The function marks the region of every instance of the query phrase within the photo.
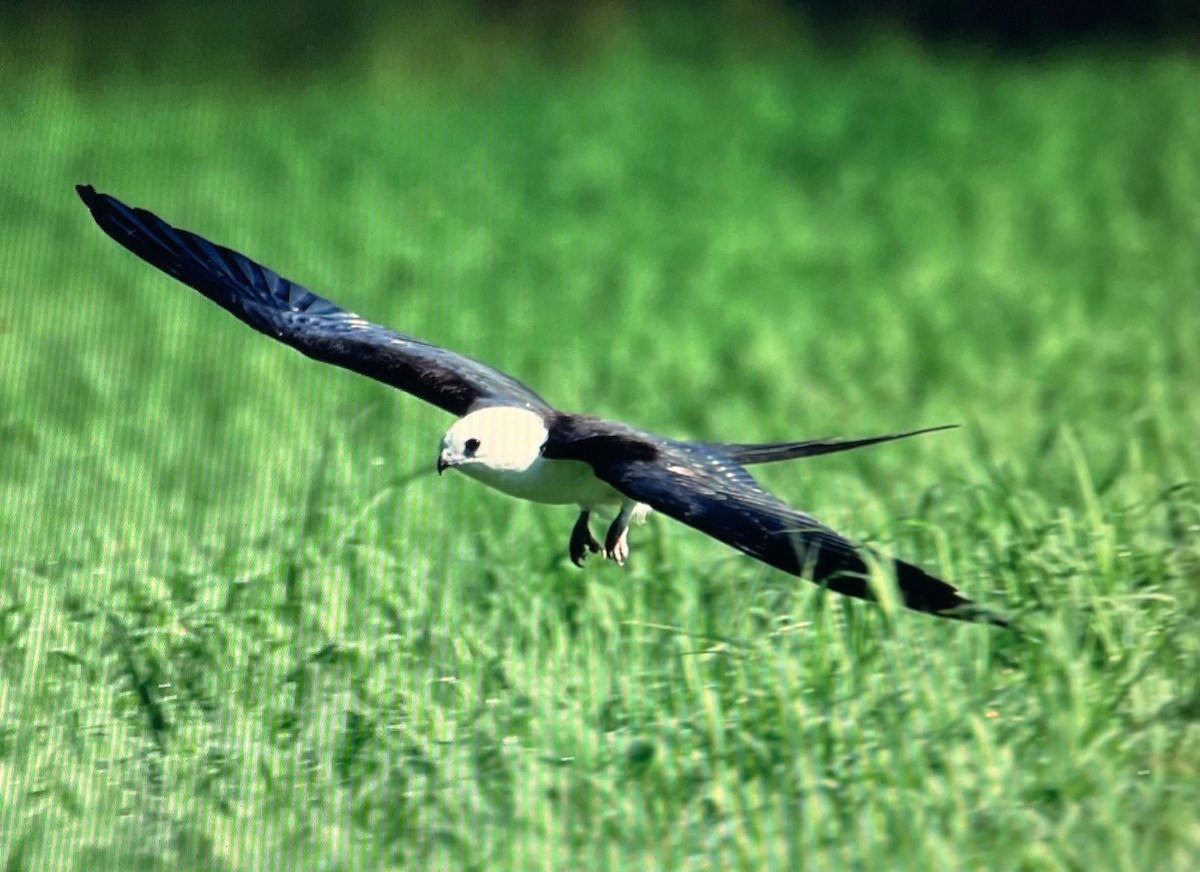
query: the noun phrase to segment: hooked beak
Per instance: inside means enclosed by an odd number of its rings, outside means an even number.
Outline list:
[[[446,469],[454,465],[448,458],[448,454],[444,452],[439,455],[437,463],[437,471],[439,476],[443,474]]]

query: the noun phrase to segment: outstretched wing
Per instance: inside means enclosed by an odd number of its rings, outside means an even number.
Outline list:
[[[803,512],[795,510],[761,488],[744,468],[727,456],[703,444],[663,442],[654,459],[613,459],[593,465],[597,476],[630,499],[650,505],[654,509],[770,565],[791,574],[806,577],[838,593],[867,600],[874,599],[868,580],[869,570],[860,550],[840,535]],[[955,587],[911,564],[894,559],[893,567],[901,598],[908,608],[944,617],[1008,626],[1008,622],[960,595]]]
[[[83,184],[76,189],[99,226],[113,239],[144,260],[206,296],[255,329],[315,359],[374,378],[459,416],[477,407],[490,404],[514,405],[548,413],[552,409],[542,398],[519,381],[470,358],[366,321],[236,252],[184,230],[172,227],[150,212],[128,206]]]
[[[823,439],[784,443],[746,444],[724,443],[705,443],[704,448],[722,454],[738,463],[746,465],[769,463],[844,451],[954,428],[958,425],[942,425],[908,432],[856,439]]]

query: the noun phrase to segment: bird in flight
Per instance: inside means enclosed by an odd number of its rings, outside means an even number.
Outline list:
[[[860,448],[946,428],[942,427],[850,440],[833,439],[763,444],[710,443],[670,440],[626,424],[558,410],[518,380],[476,360],[367,321],[244,256],[82,184],[76,190],[103,231],[134,254],[210,299],[250,326],[312,358],[374,378],[459,417],[442,438],[437,464],[439,474],[450,468],[509,495],[539,503],[575,505],[580,511],[568,541],[569,558],[578,566],[593,552],[623,564],[627,558],[629,525],[656,510],[783,572],[810,579],[835,592],[864,600],[875,600],[865,551],[807,514],[794,509],[761,487],[745,467]],[[901,559],[875,558],[892,569],[901,602],[910,609],[952,619],[1008,625],[1004,618],[962,596],[954,586]],[[589,522],[594,511],[617,509],[602,544],[594,537]]]

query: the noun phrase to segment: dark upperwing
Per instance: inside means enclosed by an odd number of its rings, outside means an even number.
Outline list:
[[[147,211],[129,206],[84,184],[75,188],[97,223],[110,237],[144,260],[206,296],[255,329],[315,359],[357,372],[385,383],[459,416],[486,404],[522,406],[540,412],[553,411],[547,402],[518,380],[465,356],[368,322],[235,251],[210,242],[186,230],[174,228]]]
[[[763,489],[738,461],[706,444],[670,441],[625,425],[582,416],[562,415],[558,426],[552,428],[546,451],[547,457],[580,460],[591,465],[596,475],[626,497],[692,527],[777,569],[811,580],[838,593],[866,600],[876,599],[869,583],[869,568],[862,549],[807,514],[794,509]],[[1003,617],[962,596],[954,586],[901,559],[878,558],[892,567],[902,602],[908,608],[946,618],[1011,626]]]

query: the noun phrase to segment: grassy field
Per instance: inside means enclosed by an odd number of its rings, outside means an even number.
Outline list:
[[[508,66],[486,81],[397,85],[381,73],[288,87],[22,75],[0,91],[0,647],[0,864],[6,869],[796,869],[1183,870],[1200,860],[1198,341],[1198,111],[1195,63],[1184,56],[1070,56],[1025,63],[923,57],[900,47],[838,60],[790,50],[700,67],[633,48],[563,70]],[[634,532],[631,564],[570,567],[564,549],[574,512],[516,503],[459,477],[431,475],[447,416],[378,384],[307,360],[259,335],[118,248],[93,225],[72,189],[83,181],[243,251],[372,319],[469,353],[519,376],[561,407],[619,418],[671,436],[732,441],[863,435],[957,421],[964,428],[873,450],[762,470],[764,484],[849,534],[926,565],[1022,623],[1023,636],[835,599],[658,516]]]

